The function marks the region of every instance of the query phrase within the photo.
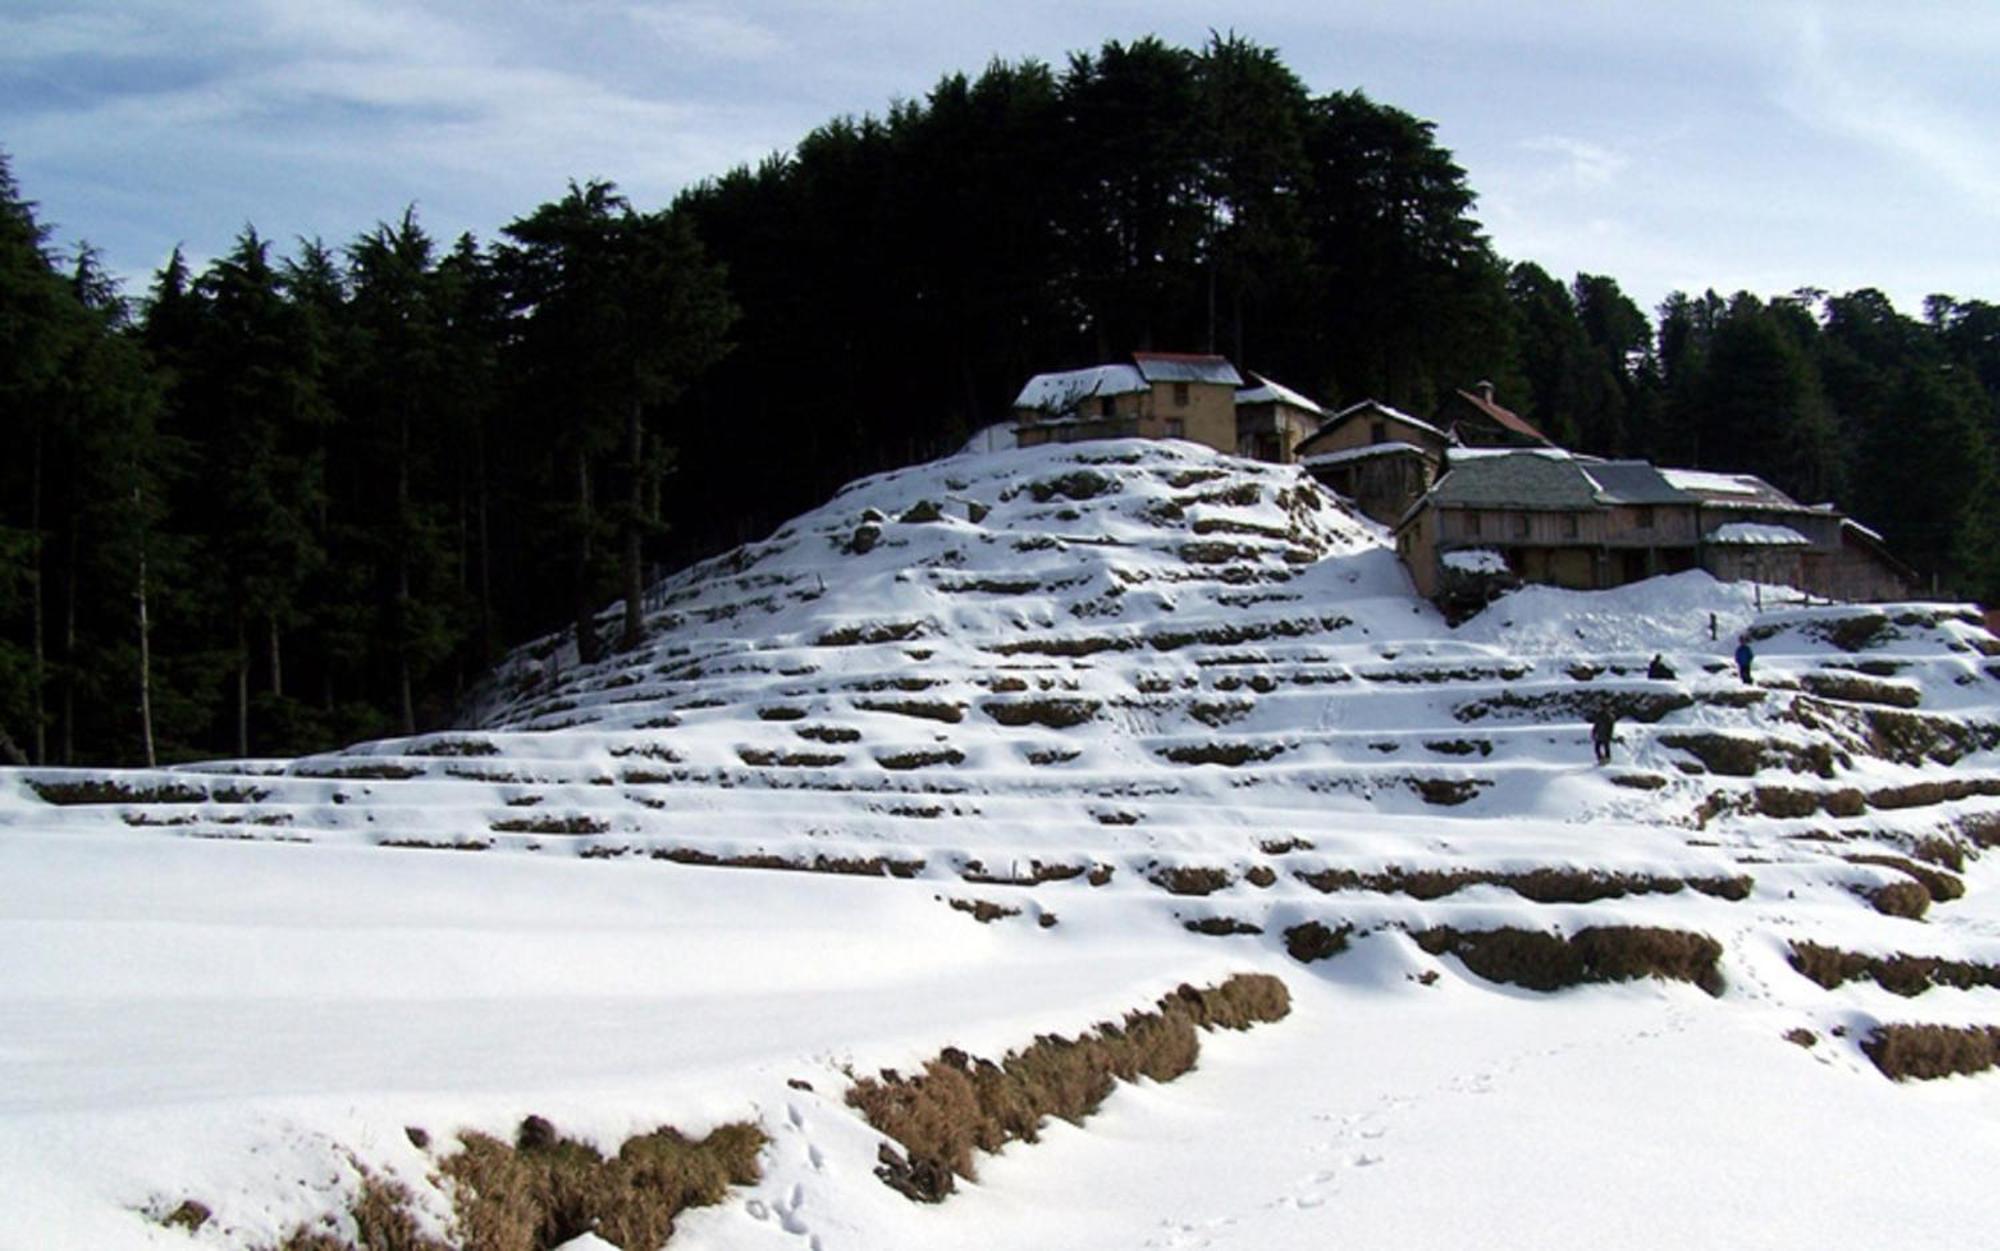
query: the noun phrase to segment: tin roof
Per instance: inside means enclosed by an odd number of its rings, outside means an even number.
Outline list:
[[[1657,468],[1644,460],[1623,461],[1588,461],[1581,463],[1582,471],[1597,485],[1599,501],[1608,504],[1649,506],[1674,504],[1691,505],[1697,501],[1694,496],[1670,483]]]
[[[1554,446],[1554,442],[1524,419],[1502,406],[1478,393],[1457,389],[1456,394],[1480,412],[1504,428],[1547,446]]]
[[[1241,389],[1236,394],[1235,401],[1238,406],[1262,403],[1279,403],[1300,409],[1316,416],[1325,417],[1325,411],[1320,405],[1304,396],[1255,372],[1250,375],[1258,381],[1258,386]]]
[[[1038,374],[1031,378],[1014,401],[1015,409],[1033,409],[1054,414],[1073,408],[1085,400],[1096,397],[1147,391],[1150,384],[1133,365],[1111,364],[1075,370]]]

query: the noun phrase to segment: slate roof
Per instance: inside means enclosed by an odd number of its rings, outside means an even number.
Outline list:
[[[1233,387],[1243,387],[1244,380],[1228,360],[1218,355],[1153,352],[1135,352],[1132,357],[1137,370],[1147,382],[1191,382],[1224,384]]]
[[[1507,454],[1452,458],[1450,470],[1435,484],[1427,499],[1435,505],[1448,507],[1517,508],[1555,510],[1588,510],[1599,506],[1596,486],[1577,462],[1565,455],[1550,455],[1531,450]]]
[[[1789,511],[1822,511],[1804,506],[1756,475],[1667,468],[1659,472],[1670,485],[1693,495],[1706,508],[1735,508]]]
[[[1617,505],[1693,505],[1697,497],[1671,484],[1656,467],[1645,461],[1626,461],[1590,461],[1582,463],[1583,472],[1597,485],[1599,502]]]

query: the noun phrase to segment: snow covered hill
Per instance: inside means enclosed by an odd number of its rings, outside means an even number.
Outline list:
[[[1983,855],[2000,824],[2000,645],[1953,606],[1795,606],[1694,572],[1597,595],[1525,589],[1454,630],[1414,595],[1383,534],[1300,473],[1175,444],[1108,442],[957,457],[861,481],[773,536],[675,576],[648,594],[646,644],[588,667],[559,639],[522,649],[480,693],[461,729],[307,758],[114,773],[41,769],[0,773],[0,919],[13,954],[0,974],[0,1182],[0,1246],[275,1246],[303,1226],[352,1240],[354,1198],[392,1178],[423,1229],[457,1238],[439,1159],[470,1131],[506,1137],[531,1113],[613,1151],[631,1133],[754,1121],[768,1136],[759,1181],[682,1216],[674,1246],[1519,1246],[1941,1244],[2000,1217],[1986,1173],[2000,1152],[2000,1078],[1890,1082],[1989,1060],[2000,1041],[2000,893]],[[942,1205],[916,1205],[876,1178],[883,1138],[845,1100],[856,1080],[957,1049],[990,1059],[1241,971],[1282,978],[1292,1014],[1244,1034],[1208,1034],[1189,1077],[1121,1086],[1096,1116],[981,1159]],[[1613,762],[1593,764],[1588,719],[1618,716]],[[1757,647],[1755,685],[1740,683],[1727,654],[1745,631]],[[207,1218],[164,1223],[189,1199]]]

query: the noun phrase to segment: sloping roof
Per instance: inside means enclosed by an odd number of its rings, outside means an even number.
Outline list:
[[[1432,503],[1442,506],[1494,508],[1533,508],[1555,510],[1586,510],[1598,507],[1597,488],[1578,463],[1566,456],[1549,456],[1530,450],[1508,454],[1453,458],[1450,469],[1433,488],[1428,497]]]
[[[1456,394],[1497,424],[1508,430],[1549,446],[1554,446],[1554,442],[1524,419],[1497,403],[1486,399],[1483,395],[1458,389]]]
[[[1599,501],[1608,504],[1649,506],[1654,505],[1690,505],[1696,502],[1694,496],[1674,486],[1649,461],[1632,460],[1628,461],[1586,461],[1581,464],[1583,471],[1597,486]]]
[[[1239,390],[1236,394],[1235,401],[1238,406],[1262,403],[1278,403],[1301,409],[1316,416],[1325,417],[1325,411],[1320,405],[1304,396],[1261,375],[1253,372],[1251,376],[1257,380],[1258,386]]]
[[[1151,388],[1139,370],[1132,365],[1110,364],[1069,371],[1037,374],[1027,382],[1014,402],[1015,409],[1032,409],[1055,413],[1068,409],[1089,398],[1147,391]]]
[[[1330,437],[1337,430],[1366,415],[1374,415],[1386,420],[1398,422],[1436,438],[1441,444],[1452,445],[1455,441],[1449,433],[1428,422],[1371,399],[1351,405],[1325,419],[1320,429],[1299,444],[1297,451],[1302,456],[1308,455],[1315,444]]]
[[[1391,440],[1376,444],[1370,444],[1334,452],[1301,456],[1298,462],[1308,468],[1328,466],[1392,454],[1413,455],[1429,459],[1432,454],[1415,445],[1400,441]]]
[[[1818,510],[1807,508],[1756,475],[1666,468],[1659,472],[1671,486],[1693,495],[1704,506],[1805,512]]]
[[[1234,387],[1241,387],[1245,382],[1230,362],[1220,355],[1153,352],[1135,352],[1132,357],[1138,372],[1147,382],[1193,382],[1225,384]]]

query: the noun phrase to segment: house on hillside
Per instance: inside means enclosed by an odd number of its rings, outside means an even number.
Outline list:
[[[1755,475],[1665,468],[1665,478],[1700,501],[1703,523],[1703,566],[1720,578],[1783,584],[1830,598],[1860,602],[1905,599],[1919,583],[1916,573],[1890,553],[1879,534],[1844,516],[1832,504],[1803,505]]]
[[[1497,402],[1493,383],[1482,381],[1472,390],[1457,389],[1445,398],[1434,423],[1449,432],[1455,442],[1470,447],[1555,447],[1554,443],[1532,424]]]
[[[1391,525],[1433,486],[1454,441],[1448,431],[1374,400],[1366,400],[1339,411],[1297,449],[1298,459],[1318,481],[1353,503],[1366,516]]]
[[[1185,438],[1229,454],[1238,450],[1236,395],[1245,382],[1228,360],[1216,355],[1135,351],[1130,364],[1111,364],[1033,376],[1015,399],[1013,408],[1018,446],[1118,437]]]
[[[1521,581],[1576,589],[1602,589],[1700,566],[1722,580],[1749,580],[1791,586],[1810,595],[1853,600],[1897,599],[1908,595],[1913,580],[1873,534],[1826,505],[1807,508],[1755,476],[1661,469],[1641,460],[1611,461],[1579,456],[1557,449],[1456,449],[1450,453],[1446,474],[1395,523],[1397,549],[1421,593],[1449,605],[1483,602],[1495,589]]]
[[[1315,436],[1326,420],[1326,411],[1316,402],[1253,371],[1257,385],[1238,390],[1235,396],[1237,442],[1235,450],[1238,455],[1274,463],[1294,463],[1300,446]]]

